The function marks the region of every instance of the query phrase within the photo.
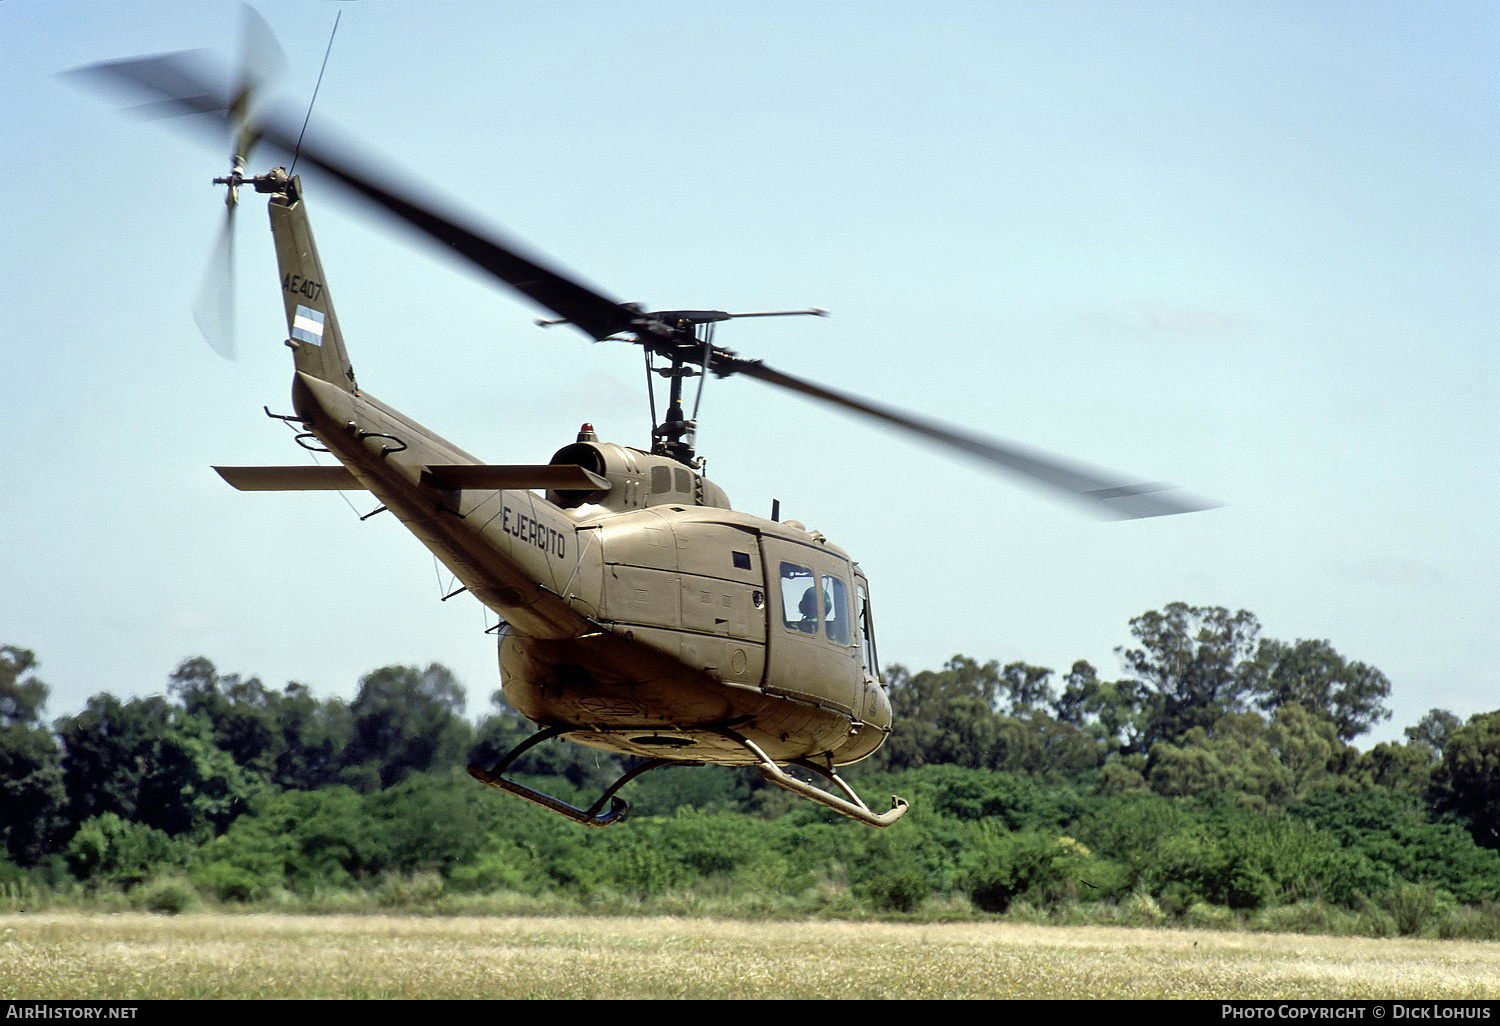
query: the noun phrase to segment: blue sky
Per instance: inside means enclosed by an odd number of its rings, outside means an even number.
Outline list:
[[[717,341],[776,367],[1148,480],[1169,480],[1227,505],[1188,517],[1099,522],[1028,489],[750,380],[710,381],[699,438],[711,475],[743,510],[767,515],[772,501],[848,549],[872,577],[882,659],[925,669],[954,654],[1066,668],[1081,657],[1114,675],[1131,617],[1173,601],[1251,609],[1271,638],[1322,638],[1394,681],[1389,738],[1436,705],[1466,715],[1500,705],[1497,484],[1500,108],[1500,11],[1491,4],[1057,3],[261,3],[289,59],[279,96],[305,109],[337,9],[345,11],[309,132],[335,126],[453,205],[507,231],[614,296],[662,308],[829,308],[829,319],[728,324]],[[0,431],[13,455],[0,502],[0,640],[36,649],[60,715],[98,691],[152,693],[181,659],[203,653],[225,670],[350,697],[362,673],[395,661],[453,666],[479,712],[499,680],[482,610],[467,597],[440,604],[447,578],[390,517],[361,523],[337,494],[240,495],[218,481],[209,464],[299,462],[304,456],[260,407],[287,411],[290,373],[265,213],[252,197],[239,216],[239,361],[226,363],[199,340],[190,312],[223,209],[209,179],[227,170],[222,142],[127,118],[56,74],[94,61],[188,48],[233,49],[240,15],[230,3],[82,3],[0,2],[0,218],[7,244],[0,248]],[[330,287],[363,387],[490,462],[544,462],[587,419],[607,438],[641,446],[648,430],[638,353],[530,323],[535,312],[309,176],[306,190]]]

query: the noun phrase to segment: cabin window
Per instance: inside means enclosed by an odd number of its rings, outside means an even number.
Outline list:
[[[780,587],[782,602],[784,627],[810,634],[818,633],[819,620],[816,578],[811,569],[783,561],[780,565]]]
[[[841,578],[822,575],[824,610],[824,625],[827,637],[832,641],[841,645],[850,645],[851,635],[847,587]]]
[[[751,569],[751,559],[749,553],[737,551],[732,551],[732,563],[735,568],[747,570]]]
[[[661,494],[673,491],[671,468],[664,466],[653,466],[651,470],[651,494]]]

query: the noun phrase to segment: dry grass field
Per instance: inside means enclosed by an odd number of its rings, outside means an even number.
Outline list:
[[[917,924],[808,921],[781,923],[655,918],[430,918],[385,916],[183,915],[49,913],[0,916],[0,999],[9,998],[864,998],[1500,998],[1500,945],[1489,943],[999,924]]]

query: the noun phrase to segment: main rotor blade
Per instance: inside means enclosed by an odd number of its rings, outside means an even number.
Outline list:
[[[93,81],[115,89],[123,87],[154,99],[132,111],[148,118],[187,114],[226,114],[235,100],[228,82],[213,82],[218,76],[207,57],[209,50],[191,50],[96,63],[67,71],[65,76],[84,81]]]
[[[314,165],[352,191],[446,247],[495,278],[553,312],[598,341],[635,328],[642,321],[639,312],[613,300],[533,258],[523,255],[515,243],[503,242],[411,198],[411,190],[388,188],[375,173],[362,170],[345,158],[339,158],[304,141],[297,160]],[[263,140],[290,150],[287,140],[272,128],[264,130]]]
[[[639,311],[606,296],[523,252],[517,244],[462,223],[458,218],[414,198],[414,189],[392,185],[390,174],[355,160],[353,144],[319,145],[303,140],[299,146],[295,120],[271,116],[258,122],[259,140],[322,170],[346,188],[464,258],[482,270],[598,340],[635,329],[643,322]],[[75,70],[75,75],[157,97],[146,109],[153,114],[214,114],[228,121],[236,99],[227,85],[215,85],[199,50],[102,63]]]
[[[258,123],[262,141],[316,167],[359,196],[460,255],[490,275],[598,340],[625,333],[639,333],[641,343],[651,346],[646,330],[656,318],[616,301],[536,259],[523,254],[515,243],[500,239],[414,198],[410,188],[398,188],[388,175],[356,161],[352,144],[299,144],[293,121],[269,118]],[[717,375],[739,373],[875,419],[1046,486],[1085,503],[1104,516],[1127,519],[1193,512],[1217,505],[1182,493],[1168,485],[1131,482],[1014,444],[988,439],[778,371],[718,349],[707,362]],[[156,112],[214,114],[224,120],[235,100],[226,87],[209,85],[197,51],[98,64],[76,72],[158,97],[150,109]],[[719,311],[686,311],[706,322],[728,318]]]
[[[1084,503],[1103,516],[1120,520],[1179,514],[1213,508],[1219,505],[1187,494],[1167,484],[1131,482],[1012,443],[985,438],[775,370],[759,361],[715,358],[713,370],[722,375],[739,373],[875,419],[1044,485]]]

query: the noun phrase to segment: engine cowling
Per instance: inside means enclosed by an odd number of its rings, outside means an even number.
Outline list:
[[[567,510],[589,505],[620,511],[663,505],[699,506],[726,509],[732,508],[726,494],[720,487],[677,460],[608,442],[579,441],[563,447],[550,459],[552,465],[578,465],[608,480],[611,486],[606,490],[552,490],[547,493],[548,500]]]

